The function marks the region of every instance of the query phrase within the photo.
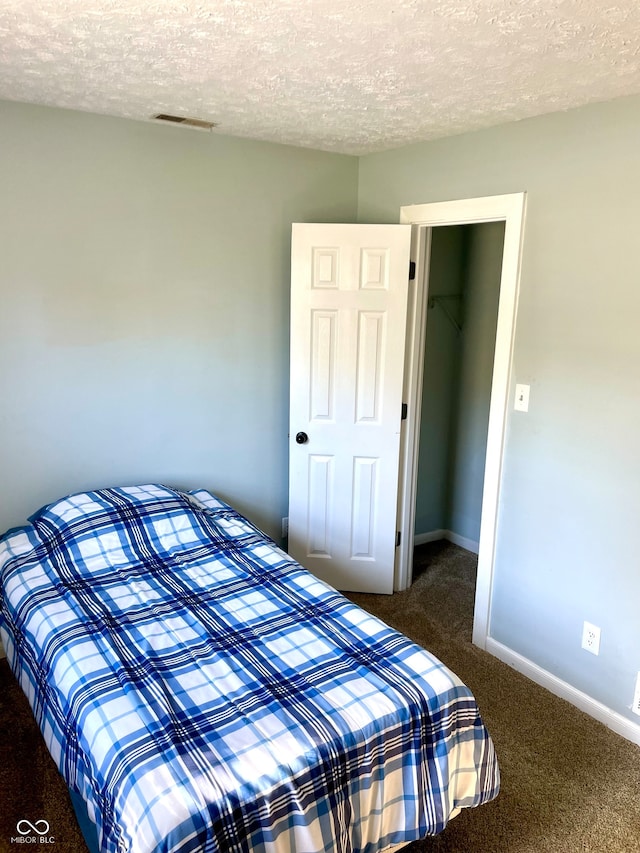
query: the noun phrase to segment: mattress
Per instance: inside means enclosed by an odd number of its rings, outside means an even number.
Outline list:
[[[1,634],[10,664],[29,701],[52,757],[75,799],[84,803],[102,853],[268,853],[374,853],[441,831],[462,808],[477,806],[494,798],[499,791],[499,770],[493,745],[471,691],[443,663],[306,571],[228,504],[203,489],[183,493],[157,484],[85,492],[48,505],[0,540]]]

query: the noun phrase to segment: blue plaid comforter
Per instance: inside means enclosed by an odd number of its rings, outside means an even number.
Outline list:
[[[238,513],[206,491],[183,493],[157,485],[103,490],[71,496],[40,511],[27,526],[9,532],[0,542],[2,597],[1,634],[11,664],[27,696],[50,751],[70,789],[84,798],[104,853],[215,853],[372,853],[440,831],[460,809],[490,800],[498,793],[499,775],[493,747],[470,691],[433,656],[358,607],[300,567]]]

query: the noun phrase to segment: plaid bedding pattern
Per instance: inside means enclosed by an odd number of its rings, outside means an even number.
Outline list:
[[[8,658],[30,702],[49,749],[68,786],[85,800],[103,853],[250,853],[371,853],[441,831],[453,814],[496,797],[500,779],[493,746],[469,689],[439,661],[308,573],[233,509],[204,490],[181,492],[160,486],[141,486],[85,492],[52,504],[0,540],[2,603],[0,629]]]

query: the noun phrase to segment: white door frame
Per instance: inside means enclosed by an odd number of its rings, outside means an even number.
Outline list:
[[[400,210],[400,222],[415,225],[412,243],[412,258],[416,263],[415,285],[410,297],[405,376],[405,399],[409,407],[401,456],[398,521],[403,534],[396,566],[396,589],[406,589],[411,582],[417,479],[417,461],[420,426],[424,350],[426,330],[426,297],[431,227],[505,221],[505,231],[486,454],[473,629],[473,642],[484,649],[488,638],[501,477],[506,425],[509,408],[515,326],[519,286],[526,193],[516,193],[487,197],[405,206]]]

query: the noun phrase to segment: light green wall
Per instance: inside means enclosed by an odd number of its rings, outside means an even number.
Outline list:
[[[415,534],[425,534],[448,529],[448,506],[450,486],[450,458],[454,425],[456,394],[459,382],[461,337],[438,304],[427,310],[427,321],[422,396],[416,503]],[[429,269],[429,293],[439,295],[461,294],[466,266],[465,226],[433,228]],[[459,319],[461,305],[456,301],[447,299],[447,308]]]
[[[451,449],[449,460],[449,486],[446,523],[445,528],[463,538],[475,543],[479,542],[491,390],[504,240],[504,222],[495,222],[463,226],[465,237],[465,267],[463,279],[462,318],[463,330],[459,340],[460,354],[460,366],[456,397]]]
[[[120,483],[159,481],[185,487],[206,486],[232,502],[273,535],[280,536],[280,518],[287,514],[288,326],[291,221],[353,221],[356,213],[358,161],[354,158],[235,139],[181,129],[10,103],[0,103],[0,184],[2,188],[0,274],[0,529],[20,523],[41,504],[75,490]]]
[[[496,567],[490,633],[497,640],[636,723],[630,710],[636,673],[640,670],[640,541],[636,530],[640,513],[640,333],[640,281],[637,258],[640,187],[640,98],[633,97],[507,125],[484,131],[360,158],[359,221],[398,221],[401,205],[527,191],[527,206],[512,380],[531,385],[530,413],[511,412],[508,419],[497,538]],[[599,658],[580,649],[582,622],[586,619],[603,629]]]

